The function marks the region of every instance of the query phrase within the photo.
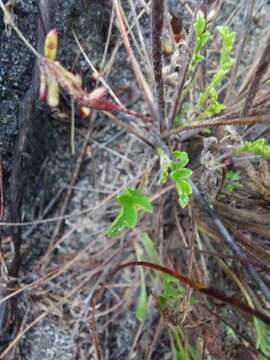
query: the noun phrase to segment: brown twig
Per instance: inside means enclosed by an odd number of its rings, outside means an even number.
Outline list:
[[[147,138],[147,134],[144,134],[141,130],[130,125],[125,122],[121,121],[118,117],[113,114],[109,112],[104,112],[105,115],[117,126],[125,130],[129,133],[132,134],[149,146],[153,148],[154,148],[154,144],[148,140],[150,139]]]
[[[269,122],[270,120],[270,119],[269,115],[262,115],[250,116],[239,118],[224,119],[218,117],[217,119],[213,118],[213,119],[206,120],[200,123],[195,123],[191,125],[177,128],[167,131],[162,134],[162,138],[164,139],[172,135],[177,135],[182,132],[188,131],[196,129],[201,129],[205,128],[221,126],[236,125],[253,125],[259,123]]]
[[[3,176],[3,170],[2,161],[0,158],[0,221],[3,221],[4,217],[4,193]]]
[[[157,106],[157,113],[158,127],[160,132],[165,131],[165,109],[164,86],[162,74],[162,48],[161,39],[163,26],[164,14],[164,0],[151,0],[151,27],[152,49],[152,58],[154,75],[155,83],[155,91]]]

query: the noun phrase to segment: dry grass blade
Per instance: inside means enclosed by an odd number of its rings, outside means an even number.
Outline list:
[[[0,359],[5,359],[6,356],[23,337],[27,332],[31,330],[34,326],[48,315],[47,311],[43,313],[38,316],[38,317],[25,327],[25,329],[24,329],[19,332],[15,338],[8,346],[0,355]]]
[[[245,17],[240,35],[239,36],[240,41],[238,47],[237,52],[236,59],[231,72],[230,79],[228,85],[228,90],[226,93],[225,103],[231,103],[231,101],[233,97],[235,91],[234,86],[242,55],[247,41],[248,35],[248,33],[251,27],[252,21],[252,15],[255,3],[255,0],[251,0],[246,6],[246,3],[243,3],[242,6],[244,5],[246,8],[245,13]]]
[[[141,71],[140,66],[138,63],[131,47],[126,28],[124,19],[123,10],[119,0],[113,0],[113,3],[116,14],[118,20],[122,38],[126,49],[128,53],[136,78],[141,89],[142,90],[145,101],[148,106],[151,115],[154,120],[155,117],[155,110],[153,98],[152,93],[148,84]]]
[[[196,198],[199,203],[210,217],[221,235],[227,244],[234,254],[240,257],[244,257],[244,253],[235,240],[235,238],[231,235],[218,217],[214,211],[208,204],[202,196],[195,185],[191,182],[194,194]],[[246,269],[250,276],[258,286],[261,290],[268,302],[270,302],[270,290],[266,283],[262,280],[256,269],[251,265],[247,265]]]
[[[137,15],[135,5],[134,0],[129,0],[129,4],[131,9],[135,24],[137,32],[139,38],[140,44],[139,44],[141,48],[143,53],[141,59],[142,61],[146,61],[146,64],[145,64],[147,71],[151,72],[149,73],[151,74],[152,73],[152,69],[151,62],[149,56],[149,52],[147,51],[146,44],[146,40],[143,35],[141,26],[139,22],[139,15]],[[131,28],[130,26],[129,32],[131,32]],[[138,46],[137,48],[136,47],[137,51],[139,50]]]
[[[268,67],[270,62],[270,32],[269,30],[268,35],[266,41],[265,47],[263,51],[257,67],[251,81],[246,99],[244,103],[243,109],[242,112],[243,116],[245,116],[249,114],[250,110],[251,109],[255,98],[259,89],[260,83],[263,76],[267,70]]]

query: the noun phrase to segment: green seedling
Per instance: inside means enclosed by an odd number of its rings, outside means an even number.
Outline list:
[[[219,65],[218,69],[211,82],[209,86],[200,94],[198,104],[200,108],[205,108],[206,103],[209,98],[209,104],[204,112],[204,115],[207,116],[213,115],[219,113],[225,109],[225,105],[218,102],[218,96],[216,91],[216,87],[221,83],[225,76],[229,71],[234,61],[231,57],[232,52],[235,39],[235,33],[230,31],[229,26],[219,26],[217,28],[222,38],[223,43]]]
[[[236,171],[230,170],[226,172],[226,179],[230,180],[231,182],[232,183],[228,183],[225,188],[227,189],[225,190],[229,193],[233,192],[235,185],[239,185],[238,182],[240,179],[240,174]]]
[[[206,21],[204,13],[202,11],[198,11],[196,17],[194,24],[195,38],[195,45],[190,65],[189,71],[193,71],[199,63],[203,61],[206,58],[200,54],[210,38],[210,33],[206,31]]]
[[[159,255],[157,251],[154,243],[147,233],[143,232],[141,235],[141,236],[140,240],[143,246],[146,257],[148,260],[156,263],[161,264],[161,260]]]
[[[253,142],[246,142],[239,147],[236,152],[239,154],[240,153],[249,153],[260,156],[266,158],[270,158],[270,146],[265,143],[265,139],[264,138],[260,138]]]
[[[188,178],[192,175],[192,170],[185,167],[189,161],[187,153],[178,151],[173,152],[173,155],[176,160],[171,160],[163,150],[159,147],[158,152],[160,159],[160,176],[159,183],[164,185],[167,181],[169,174],[174,183],[175,183],[178,196],[179,203],[181,208],[185,208],[188,205],[190,197],[192,193],[192,188],[188,182]]]
[[[120,235],[126,228],[130,229],[134,229],[136,227],[138,220],[138,210],[143,209],[144,211],[149,213],[153,211],[152,205],[150,201],[147,197],[143,195],[141,189],[137,189],[133,190],[129,188],[127,188],[117,196],[117,201],[121,207],[119,214],[113,222],[110,228],[107,233],[108,237],[112,237]]]

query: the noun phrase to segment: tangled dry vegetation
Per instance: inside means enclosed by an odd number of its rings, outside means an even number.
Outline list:
[[[103,0],[95,8],[102,14],[106,7],[107,25],[106,37],[101,44],[102,55],[97,64],[92,61],[88,40],[77,31],[76,24],[68,30],[74,46],[68,57],[61,59],[61,34],[58,35],[59,63],[55,63],[55,55],[43,54],[45,34],[50,30],[47,14],[52,2],[43,0],[40,5],[43,32],[37,41],[36,65],[33,76],[34,84],[21,104],[24,111],[38,107],[32,121],[26,118],[19,134],[10,183],[11,212],[6,211],[6,204],[1,200],[1,220],[5,226],[1,247],[1,273],[2,279],[0,313],[1,359],[242,359],[266,359],[270,357],[270,276],[270,219],[269,126],[270,94],[269,83],[270,37],[266,14],[270,9],[266,1],[185,1]],[[27,138],[38,115],[53,125],[53,136],[56,143],[34,175],[35,184],[46,184],[45,189],[29,185],[30,178],[19,176],[28,171],[23,161]],[[50,106],[36,100],[37,89],[36,80],[41,67],[46,86],[57,88],[57,101],[50,97],[50,90],[41,93]],[[14,22],[11,2],[5,5],[0,1],[7,28],[15,33],[30,47]],[[83,30],[88,19],[82,10],[78,18]],[[130,213],[123,221],[123,211]],[[2,199],[7,185],[1,188]],[[74,74],[81,73],[80,81]]]

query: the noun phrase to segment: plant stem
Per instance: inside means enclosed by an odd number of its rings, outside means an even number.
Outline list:
[[[151,0],[151,27],[152,49],[152,58],[154,74],[155,84],[155,91],[157,106],[157,118],[159,126],[159,131],[161,132],[165,130],[165,107],[164,90],[164,86],[162,74],[162,50],[161,39],[163,26],[164,12],[164,0]]]

